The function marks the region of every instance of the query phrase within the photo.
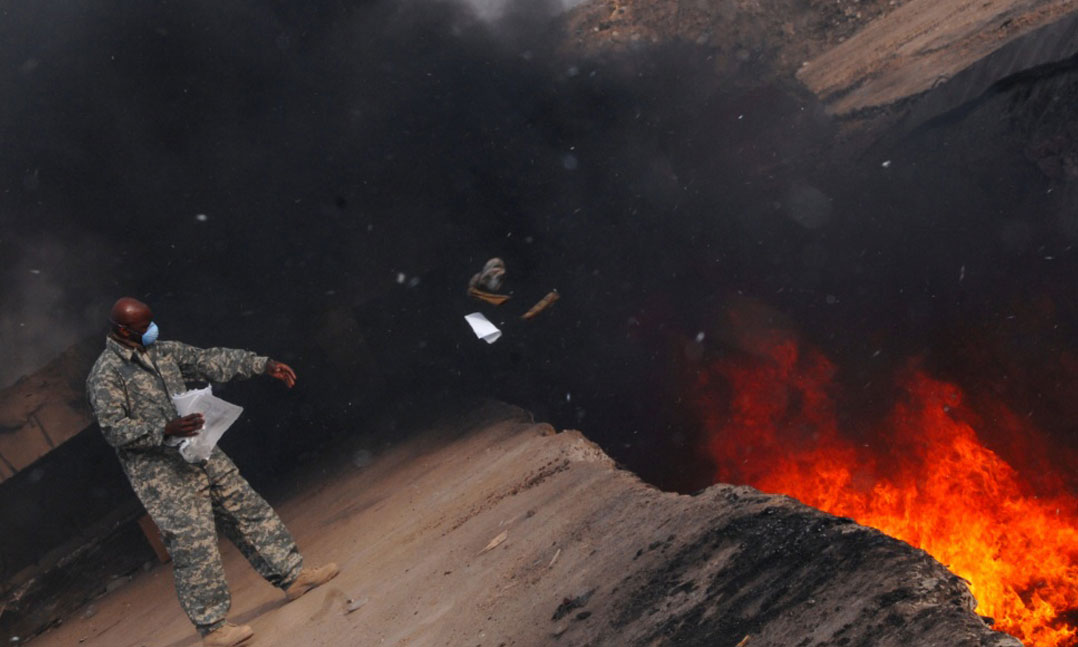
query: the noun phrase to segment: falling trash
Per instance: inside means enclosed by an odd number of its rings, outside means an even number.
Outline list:
[[[502,259],[495,257],[488,260],[481,271],[471,277],[468,287],[468,295],[472,298],[486,302],[496,306],[500,305],[509,299],[509,295],[498,293],[504,281],[506,273],[506,266]]]
[[[497,294],[483,291],[473,287],[469,287],[468,294],[470,297],[498,306],[511,298],[507,295]]]
[[[529,310],[520,317],[524,320],[530,319],[548,308],[561,297],[560,296],[556,289],[546,295]]]
[[[494,257],[486,261],[481,271],[472,276],[468,284],[467,293],[470,298],[495,306],[500,306],[510,299],[512,295],[501,292],[507,275],[506,263],[500,258]],[[477,337],[491,344],[502,336],[502,331],[492,323],[480,312],[475,312],[464,317]],[[556,289],[549,292],[530,309],[520,316],[520,320],[529,320],[550,307],[561,297]]]
[[[476,312],[465,316],[466,321],[478,338],[483,340],[490,344],[498,340],[503,333],[481,313]]]
[[[469,287],[483,290],[491,292],[495,292],[500,289],[504,280],[506,272],[506,267],[504,261],[499,258],[495,257],[488,260],[481,271],[473,276],[469,282]]]

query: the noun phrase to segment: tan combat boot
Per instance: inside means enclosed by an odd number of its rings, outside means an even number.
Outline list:
[[[246,625],[239,626],[226,622],[223,626],[203,637],[203,647],[232,647],[241,643],[251,638],[254,632],[250,626]]]
[[[339,568],[336,564],[331,562],[320,567],[312,569],[304,568],[296,579],[285,591],[286,597],[288,601],[292,601],[300,597],[309,591],[327,582],[337,576],[339,572]]]

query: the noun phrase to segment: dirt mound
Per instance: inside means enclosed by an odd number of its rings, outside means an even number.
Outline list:
[[[766,495],[747,487],[717,485],[694,497],[655,490],[619,468],[578,431],[556,433],[547,425],[533,424],[516,410],[498,406],[485,408],[454,424],[438,426],[388,449],[356,447],[340,452],[336,463],[317,465],[294,486],[292,496],[276,504],[311,562],[337,561],[343,569],[339,579],[286,606],[279,591],[262,581],[231,546],[224,553],[234,597],[233,619],[254,625],[256,645],[373,644],[398,645],[594,645],[964,645],[1017,644],[1013,639],[991,632],[971,610],[974,603],[965,585],[925,553],[851,521],[821,513],[786,497]],[[178,608],[168,566],[144,573],[34,641],[34,645],[197,645],[197,637]]]

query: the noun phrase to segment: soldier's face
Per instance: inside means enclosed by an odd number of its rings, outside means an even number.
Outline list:
[[[148,307],[134,314],[126,321],[120,321],[124,336],[135,341],[141,341],[142,334],[146,332],[149,327],[153,317],[152,312]]]
[[[146,309],[144,313],[133,320],[129,327],[134,332],[136,332],[140,335],[145,333],[153,319],[152,311]]]

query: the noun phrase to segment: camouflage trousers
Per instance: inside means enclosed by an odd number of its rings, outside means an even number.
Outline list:
[[[187,464],[178,454],[143,464],[128,474],[136,492],[159,529],[173,562],[175,585],[181,606],[201,634],[205,635],[223,625],[230,607],[231,599],[218,547],[217,527],[232,541],[261,576],[276,587],[287,588],[298,576],[302,566],[302,558],[291,535],[278,516],[265,500],[253,490],[230,459],[219,449],[215,449],[209,460],[202,464]]]

